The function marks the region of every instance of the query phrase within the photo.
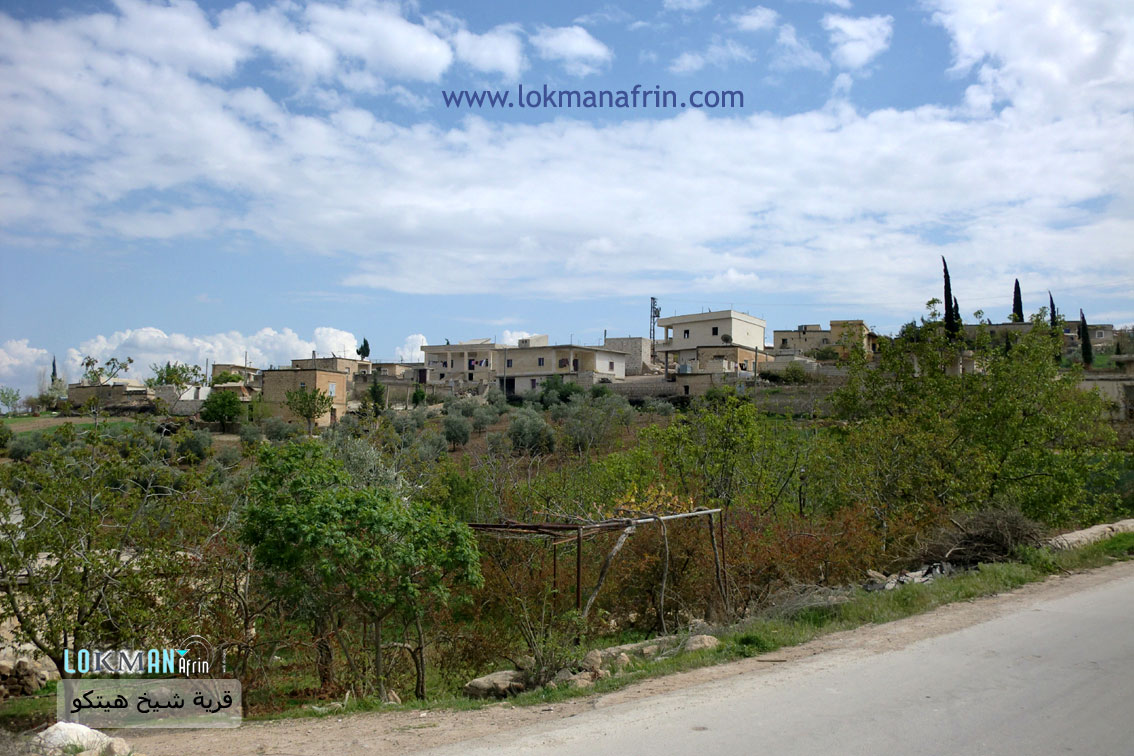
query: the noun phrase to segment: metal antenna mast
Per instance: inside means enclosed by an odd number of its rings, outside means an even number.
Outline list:
[[[650,302],[650,321],[649,332],[651,351],[651,358],[655,357],[656,325],[656,320],[660,317],[661,313],[656,297],[651,297]]]

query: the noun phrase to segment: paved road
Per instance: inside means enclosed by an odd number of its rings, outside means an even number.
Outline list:
[[[596,709],[519,734],[504,733],[436,750],[432,754],[512,756],[537,753],[548,756],[690,754],[700,756],[749,756],[760,754],[976,755],[1134,754],[1134,578],[1125,577],[1070,596],[1033,603],[997,619],[883,653],[825,653],[803,663],[793,663],[770,675],[751,675],[715,682],[642,701]]]

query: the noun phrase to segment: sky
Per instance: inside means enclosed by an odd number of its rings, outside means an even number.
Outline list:
[[[264,368],[311,354],[349,354],[365,336],[375,359],[414,359],[423,343],[548,334],[554,342],[600,343],[604,335],[647,335],[651,295],[665,316],[731,307],[766,319],[769,330],[860,317],[884,334],[917,317],[941,290],[941,256],[946,256],[962,314],[1006,319],[1018,277],[1028,312],[1054,301],[1068,315],[1123,326],[1134,321],[1134,8],[1128,0],[922,0],[918,2],[662,0],[569,3],[340,0],[166,0],[0,0],[0,383],[30,393],[54,356],[63,375],[75,381],[83,356],[134,358],[130,376],[144,379],[155,362],[245,362]],[[673,90],[686,108],[446,107],[444,92],[593,91],[632,91]],[[687,106],[692,92],[742,92],[744,105],[712,109]]]

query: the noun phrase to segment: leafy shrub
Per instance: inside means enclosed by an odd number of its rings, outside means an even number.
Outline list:
[[[177,452],[179,456],[190,462],[202,461],[207,458],[211,450],[212,442],[211,433],[207,430],[197,430],[193,431],[183,431],[177,441]]]
[[[419,457],[424,460],[431,461],[435,461],[439,459],[446,453],[448,445],[444,437],[435,430],[430,429],[421,433],[414,442],[413,447]]]
[[[0,450],[7,448],[8,445],[13,436],[13,432],[9,426],[5,424],[0,424]]]
[[[444,436],[447,442],[454,447],[462,446],[467,443],[470,437],[471,429],[471,424],[469,420],[460,415],[449,415],[444,418],[443,424]]]
[[[242,444],[246,447],[251,447],[256,445],[263,439],[264,435],[262,431],[257,425],[250,423],[246,423],[241,425],[239,432],[239,437]]]
[[[411,401],[415,407],[423,404],[426,400],[426,394],[425,390],[422,386],[418,385],[414,390],[412,394]]]
[[[787,365],[782,374],[782,379],[784,383],[791,384],[804,384],[807,380],[807,374],[803,366],[793,361],[791,364]]]
[[[296,435],[296,428],[279,417],[268,417],[263,424],[263,432],[265,437],[269,440],[275,442],[281,442],[286,441]]]
[[[499,416],[496,405],[490,405],[477,408],[472,417],[473,429],[478,432],[483,432],[490,426],[496,422]]]
[[[499,389],[494,387],[489,390],[486,395],[486,400],[489,405],[497,409],[498,413],[502,412],[506,409],[508,402],[504,392]]]
[[[233,467],[239,463],[242,458],[242,455],[239,447],[231,445],[225,445],[218,450],[215,457],[216,461],[226,468]]]
[[[671,416],[674,412],[674,408],[673,404],[663,399],[653,397],[649,397],[643,403],[641,407],[641,412],[663,416]]]
[[[42,433],[38,432],[17,435],[8,443],[8,456],[14,460],[21,461],[25,460],[33,453],[47,448],[48,444]]]
[[[513,417],[508,429],[508,435],[515,451],[536,455],[553,452],[555,445],[554,431],[538,413],[531,409],[525,407],[516,412]]]

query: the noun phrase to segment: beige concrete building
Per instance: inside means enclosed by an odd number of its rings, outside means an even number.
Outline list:
[[[652,360],[652,345],[650,339],[646,337],[604,337],[603,346],[608,349],[625,354],[625,375],[630,376],[641,375],[644,371],[645,366],[650,364]]]
[[[252,385],[257,383],[257,377],[260,371],[257,367],[225,363],[215,363],[211,366],[210,373],[210,382],[218,376],[228,372],[239,376],[241,381],[246,385]]]
[[[537,388],[551,375],[560,375],[563,379],[589,386],[596,382],[622,380],[626,374],[626,353],[603,346],[550,345],[546,334],[520,339],[516,346],[498,344],[489,339],[479,339],[450,344],[424,346],[426,383],[437,387],[444,386],[454,390],[477,390],[494,385],[507,393],[521,393]]]
[[[774,330],[773,335],[773,351],[778,354],[804,354],[827,347],[834,349],[839,358],[845,358],[854,344],[860,344],[867,355],[875,353],[878,348],[878,336],[861,320],[831,320],[829,329],[824,329],[818,324],[809,324],[797,326],[795,330]]]
[[[289,367],[262,371],[262,399],[271,409],[272,413],[288,421],[304,425],[307,422],[290,411],[286,405],[288,391],[302,390],[320,389],[332,398],[332,407],[329,413],[315,420],[315,426],[326,427],[334,424],[346,414],[351,374],[314,368]]]
[[[663,339],[656,344],[656,352],[662,356],[668,373],[672,362],[675,366],[686,365],[685,371],[693,371],[693,364],[705,359],[719,359],[735,364],[737,370],[750,371],[755,369],[764,346],[766,322],[750,315],[732,310],[725,310],[662,318],[657,321],[657,326],[663,329]]]

